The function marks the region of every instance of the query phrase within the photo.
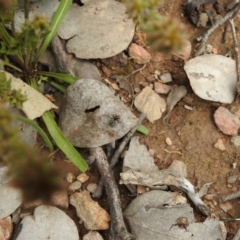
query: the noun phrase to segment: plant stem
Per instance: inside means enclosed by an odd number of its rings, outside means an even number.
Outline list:
[[[51,24],[51,31],[49,32],[44,40],[44,41],[39,50],[37,53],[35,60],[35,65],[39,60],[39,59],[49,45],[53,38],[56,34],[58,28],[62,22],[70,7],[72,3],[72,0],[61,0],[57,10],[54,15]]]
[[[46,134],[40,126],[34,121],[22,116],[18,115],[14,116],[19,120],[25,123],[30,125],[35,128],[40,135],[41,135],[45,142],[51,152],[54,150],[53,144],[52,143]]]
[[[84,172],[87,170],[88,166],[88,165],[78,152],[72,145],[68,139],[64,136],[62,132],[59,128],[49,110],[42,115],[42,118],[47,127],[50,134],[54,140],[56,144],[65,154],[69,159],[80,171]]]
[[[55,142],[56,144],[61,150],[68,158],[80,171],[85,172],[89,166],[79,153],[74,147],[71,143],[64,135],[58,126],[50,111],[46,111],[41,117],[45,124],[51,136]],[[34,88],[39,91],[39,89],[35,80],[34,79],[30,79],[30,85]]]
[[[25,20],[29,19],[29,0],[24,0],[24,12]]]

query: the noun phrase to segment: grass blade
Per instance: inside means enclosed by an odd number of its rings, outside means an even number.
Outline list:
[[[69,84],[71,84],[75,82],[75,81],[79,79],[80,78],[70,75],[71,74],[61,73],[48,72],[42,71],[38,71],[37,74],[46,76],[55,78],[63,81]]]
[[[37,53],[35,60],[35,65],[39,60],[39,59],[41,56],[43,54],[50,43],[55,35],[58,29],[64,18],[72,3],[72,0],[61,0],[61,1],[56,12],[55,13],[51,22],[51,30],[46,37],[38,52]]]
[[[149,131],[144,125],[140,124],[137,129],[137,131],[145,135],[148,135]]]
[[[42,116],[42,118],[47,127],[49,132],[56,144],[65,154],[69,159],[81,172],[85,172],[87,170],[88,166],[88,165],[78,152],[73,146],[68,139],[64,136],[62,132],[59,128],[54,119],[52,115],[49,111],[46,111]]]
[[[30,125],[37,130],[37,131],[42,137],[48,147],[51,152],[54,150],[53,144],[52,143],[42,128],[34,121],[22,116],[18,115],[14,116],[19,120],[25,123]]]

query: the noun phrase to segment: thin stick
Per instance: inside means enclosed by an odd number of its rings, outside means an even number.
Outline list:
[[[237,91],[239,95],[240,93],[240,72],[239,65],[240,59],[239,55],[238,40],[237,40],[235,27],[234,20],[232,19],[230,20],[229,20],[232,32],[234,44],[235,55],[236,61],[235,59],[236,63],[236,69],[238,81],[237,86]]]
[[[113,168],[116,164],[117,163],[120,156],[124,150],[126,146],[136,131],[138,126],[139,126],[146,116],[146,114],[142,113],[140,116],[138,121],[135,127],[132,128],[124,138],[118,147],[114,154],[110,160],[110,166],[112,170]],[[104,186],[102,178],[100,178],[98,186],[96,190],[93,194],[92,196],[97,199],[101,197],[103,193],[103,188]]]
[[[219,202],[224,202],[232,200],[240,197],[240,191],[236,191],[238,192],[232,192],[234,193],[227,194],[223,196],[219,199],[221,201]]]
[[[124,150],[126,146],[136,131],[138,127],[142,122],[145,119],[146,115],[147,114],[142,113],[139,118],[137,123],[136,126],[131,129],[126,135],[118,147],[114,154],[110,160],[110,167],[113,168],[117,163],[120,156]]]
[[[205,46],[207,41],[210,36],[214,31],[225,23],[229,20],[234,18],[238,12],[240,7],[240,3],[238,4],[236,4],[233,9],[229,12],[222,18],[221,18],[207,31],[202,38],[200,46],[198,50],[195,54],[195,56],[198,56],[204,53]]]
[[[66,53],[68,52],[65,50],[63,44],[57,34],[53,39],[51,43],[51,48],[57,64],[58,70],[59,71],[61,72],[70,74],[74,76],[74,74],[69,66],[69,63],[71,55]]]
[[[117,240],[115,239],[124,240],[130,240],[135,239],[133,235],[128,232],[125,225],[122,212],[120,198],[118,188],[116,183],[111,172],[110,167],[108,163],[107,158],[102,148],[100,147],[96,147],[98,148],[90,149],[91,153],[95,155],[96,157],[96,161],[95,161],[98,169],[102,177],[103,178],[101,178],[104,184],[108,198],[109,205],[111,218],[110,240]]]

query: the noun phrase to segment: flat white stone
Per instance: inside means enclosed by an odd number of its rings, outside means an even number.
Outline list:
[[[194,58],[190,60],[185,64],[184,68],[190,81],[192,88],[196,95],[203,99],[213,101],[225,103],[231,103],[234,99],[236,92],[237,76],[236,69],[236,65],[235,61],[229,58],[225,57],[221,55],[203,55]]]
[[[67,43],[67,48],[68,52],[73,53],[79,58],[86,59],[107,58],[116,55],[126,49],[132,40],[135,28],[133,21],[125,14],[126,10],[125,5],[116,1],[108,0],[89,0],[83,1],[84,5],[80,7],[76,4],[73,4],[63,21],[58,31],[59,36],[64,39],[69,39]]]
[[[20,205],[22,202],[22,198],[21,191],[18,189],[14,188],[10,186],[7,183],[3,185],[0,185],[0,219],[2,219],[8,216],[14,212]]]
[[[16,239],[17,240],[25,240],[29,239],[40,240],[44,240],[48,239],[55,240],[79,240],[78,230],[75,224],[71,218],[66,215],[63,211],[53,206],[41,205],[35,209],[33,216],[25,216],[21,222],[23,225],[22,229]]]

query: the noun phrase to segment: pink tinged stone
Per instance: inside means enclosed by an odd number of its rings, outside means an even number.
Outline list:
[[[214,120],[217,126],[224,134],[229,135],[238,135],[238,130],[240,126],[240,120],[227,109],[223,107],[220,107],[215,111],[214,116]]]
[[[163,94],[167,94],[171,89],[171,86],[158,82],[154,82],[154,91],[157,93]]]
[[[13,229],[11,218],[9,215],[8,217],[1,219],[0,220],[0,239],[3,240],[9,240],[12,233]]]
[[[226,148],[222,140],[223,139],[218,139],[216,143],[215,142],[214,147],[222,151],[225,151],[226,149]]]
[[[129,54],[131,58],[135,59],[135,61],[139,64],[144,64],[150,61],[151,57],[151,55],[142,47],[134,43],[132,43],[129,48]]]

